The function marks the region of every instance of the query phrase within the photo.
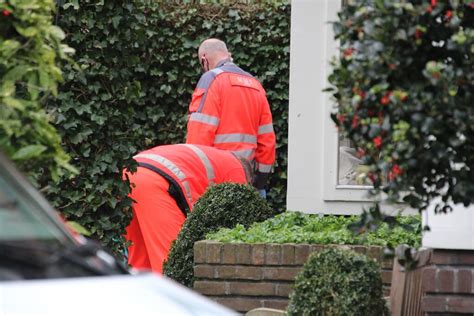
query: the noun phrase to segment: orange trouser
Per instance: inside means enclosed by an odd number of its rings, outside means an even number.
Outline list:
[[[168,192],[169,184],[167,180],[155,172],[139,166],[135,174],[128,173],[131,183],[135,184],[130,195],[135,202],[133,204],[133,218],[126,230],[127,231],[126,238],[133,243],[128,249],[129,253],[128,262],[132,267],[139,269],[150,269],[155,272],[162,273],[163,261],[167,259],[171,243],[177,236],[185,220],[184,215]]]

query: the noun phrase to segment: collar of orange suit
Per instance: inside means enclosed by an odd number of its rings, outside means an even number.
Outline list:
[[[220,61],[219,62],[216,67],[216,68],[219,67],[223,66],[227,64],[232,63],[232,62],[231,58],[228,58],[224,59]]]

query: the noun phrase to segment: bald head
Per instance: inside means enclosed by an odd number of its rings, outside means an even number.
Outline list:
[[[213,37],[202,42],[199,48],[198,53],[198,57],[201,63],[205,65],[208,63],[207,67],[203,66],[204,70],[207,71],[211,69],[215,68],[220,61],[231,57],[230,53],[228,52],[226,44],[222,41]]]

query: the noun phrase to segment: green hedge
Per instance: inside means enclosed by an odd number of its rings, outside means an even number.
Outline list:
[[[15,162],[20,169],[28,174],[31,180],[40,183],[51,179],[55,180],[68,169],[73,170],[68,162],[69,158],[61,147],[61,140],[56,130],[50,123],[50,118],[44,110],[45,99],[50,95],[57,95],[57,82],[62,80],[62,74],[58,66],[60,60],[67,58],[67,54],[72,53],[72,49],[61,43],[65,36],[61,29],[53,25],[54,0],[19,0],[17,1],[0,1],[0,150],[4,152]]]
[[[383,223],[374,231],[367,232],[366,234],[354,235],[347,227],[357,222],[360,218],[356,216],[347,217],[327,215],[323,216],[311,214],[304,214],[296,212],[285,212],[263,222],[254,224],[248,229],[240,225],[230,229],[222,229],[216,232],[207,235],[206,239],[229,243],[235,242],[256,243],[302,243],[325,244],[348,244],[389,246],[394,247],[401,244],[405,244],[415,247],[419,247],[421,240],[421,224],[419,216],[415,216],[397,217],[397,221],[400,225],[392,229],[390,229],[387,223]]]
[[[131,201],[126,197],[129,191],[128,183],[121,183],[121,168],[134,165],[131,158],[136,152],[159,144],[184,142],[188,106],[192,91],[200,76],[200,68],[197,58],[197,49],[200,42],[209,36],[218,37],[226,41],[237,64],[256,75],[266,89],[272,108],[277,139],[278,162],[271,184],[273,188],[269,193],[269,200],[276,209],[285,206],[288,97],[289,36],[290,5],[253,5],[173,4],[167,1],[133,1],[107,0],[100,3],[89,1],[70,1],[63,5],[59,13],[59,24],[67,33],[67,42],[77,50],[77,62],[81,70],[66,65],[66,82],[61,88],[58,101],[49,105],[55,116],[55,123],[81,174],[70,180],[65,179],[50,191],[49,196],[69,219],[79,222],[105,244],[117,252],[123,247],[123,240],[119,238],[130,218],[129,208]]]
[[[203,239],[207,233],[215,231],[222,227],[233,227],[238,224],[247,227],[253,223],[267,219],[275,214],[266,201],[260,197],[253,187],[245,185],[229,183],[225,183],[210,187],[206,192],[196,203],[193,210],[187,218],[177,238],[173,243],[170,251],[168,260],[164,265],[163,274],[189,287],[193,287],[193,275],[194,255],[193,248],[195,242]]]
[[[287,311],[289,316],[294,315],[336,315],[340,316],[351,315],[378,316],[389,315],[383,298],[382,283],[379,267],[374,261],[363,255],[350,251],[338,249],[326,249],[318,253],[312,254],[295,281],[294,291],[291,295]]]

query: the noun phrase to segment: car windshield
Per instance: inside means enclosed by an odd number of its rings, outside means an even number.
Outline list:
[[[38,242],[55,240],[57,242],[64,243],[69,237],[56,221],[53,215],[48,213],[48,209],[52,210],[48,203],[44,199],[13,167],[5,158],[4,156],[0,156],[0,242],[19,242],[38,241]]]

